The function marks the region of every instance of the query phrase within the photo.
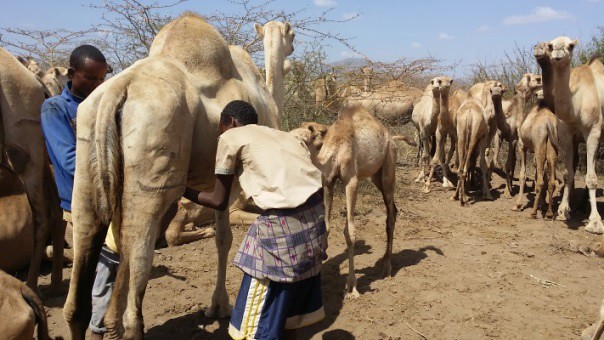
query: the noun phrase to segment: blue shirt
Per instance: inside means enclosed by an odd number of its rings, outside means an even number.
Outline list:
[[[42,106],[41,123],[50,159],[53,165],[55,179],[61,201],[61,206],[64,210],[71,211],[71,204],[75,171],[76,141],[76,117],[78,105],[85,99],[73,95],[70,90],[72,85],[71,80],[59,96],[56,96],[46,99]]]

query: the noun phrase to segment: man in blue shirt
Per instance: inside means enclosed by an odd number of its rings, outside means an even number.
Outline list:
[[[96,48],[90,45],[83,45],[78,47],[71,53],[68,74],[70,80],[60,95],[49,98],[42,105],[41,123],[49,156],[53,165],[55,178],[63,211],[63,217],[67,224],[68,235],[72,229],[71,205],[74,181],[76,154],[76,126],[78,105],[96,89],[104,81],[108,68],[104,55]],[[97,268],[102,268],[101,275],[97,274],[95,282],[102,294],[96,294],[105,309],[99,308],[94,324],[100,328],[93,328],[93,339],[102,338],[103,327],[102,322],[110,290],[106,288],[112,285],[118,263],[119,256],[107,250],[101,254]],[[99,300],[93,296],[93,301]]]

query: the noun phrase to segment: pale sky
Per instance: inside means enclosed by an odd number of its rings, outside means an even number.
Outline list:
[[[444,65],[459,61],[466,65],[477,60],[494,60],[503,56],[504,51],[512,51],[516,44],[521,47],[530,47],[539,41],[550,40],[561,35],[566,35],[586,42],[595,32],[598,25],[603,25],[604,0],[497,1],[477,0],[464,1],[340,0],[309,0],[303,1],[277,0],[270,6],[290,10],[305,9],[305,16],[317,15],[323,10],[331,8],[330,16],[335,19],[348,18],[359,13],[359,17],[350,22],[327,25],[322,28],[353,38],[352,42],[358,50],[377,61],[390,61],[400,58],[421,58],[429,55],[443,60]],[[90,1],[67,0],[63,1],[22,0],[0,2],[0,27],[16,27],[46,29],[63,27],[75,30],[87,28],[100,22],[100,11],[85,7]],[[203,14],[212,14],[216,9],[223,12],[240,11],[240,7],[223,0],[192,0],[169,10],[174,16],[187,9]],[[352,52],[337,42],[331,42],[326,51],[328,62],[355,56]]]

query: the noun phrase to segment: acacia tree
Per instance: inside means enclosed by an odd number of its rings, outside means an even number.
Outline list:
[[[34,58],[42,68],[67,65],[69,56],[73,49],[88,39],[97,30],[93,29],[74,31],[65,29],[51,30],[41,30],[17,28],[2,28],[0,36],[0,46],[4,47],[16,55],[29,56]]]

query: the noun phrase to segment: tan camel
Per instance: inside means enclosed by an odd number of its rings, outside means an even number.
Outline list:
[[[412,116],[412,121],[418,130],[420,144],[419,148],[420,152],[420,168],[418,176],[415,181],[425,183],[423,190],[424,193],[429,192],[430,183],[426,181],[426,177],[427,171],[430,166],[429,162],[430,152],[436,131],[442,103],[440,96],[440,91],[447,91],[447,97],[452,80],[450,77],[436,77],[431,79],[429,84],[426,88],[422,97],[419,102],[414,106]]]
[[[219,32],[196,14],[185,13],[162,28],[152,43],[149,56],[102,84],[79,106],[78,117],[76,168],[73,197],[74,249],[75,256],[69,292],[63,311],[73,338],[83,340],[91,312],[90,295],[94,278],[94,266],[110,221],[118,227],[122,246],[120,263],[110,304],[104,319],[109,336],[141,339],[143,335],[142,302],[152,263],[154,244],[162,225],[170,220],[186,185],[201,190],[212,189],[215,178],[213,174],[220,112],[228,102],[238,99],[249,101],[259,113],[259,124],[279,128],[278,108],[252,58],[241,47],[229,46]],[[225,317],[231,313],[225,284],[227,259],[232,240],[228,211],[216,211],[216,243],[218,250],[218,269],[215,289],[210,307],[206,311],[206,317]],[[240,200],[238,207],[242,207],[246,199],[235,186],[230,197]]]
[[[0,162],[0,217],[0,248],[3,254],[0,258],[0,269],[10,272],[26,266],[31,261],[34,243],[34,231],[33,218],[29,202],[22,182],[18,175],[14,172],[6,165]]]
[[[276,21],[270,21],[263,26],[256,23],[254,26],[259,37],[263,38],[264,50],[264,56],[266,71],[266,86],[276,102],[278,109],[280,115],[283,111],[285,84],[284,83],[285,61],[287,57],[292,54],[294,50],[293,41],[295,35],[292,26],[288,21],[284,23]]]
[[[433,136],[435,147],[438,147],[439,140],[436,138],[439,122],[441,120],[441,116],[449,116],[449,92],[454,79],[444,76],[442,77],[438,77],[438,82],[439,92],[438,90],[439,112],[435,123]],[[425,185],[423,189],[424,194],[430,192],[430,188],[436,165],[436,159],[440,160],[440,155],[437,157],[435,149],[435,154],[431,161],[429,174],[425,181]],[[450,183],[446,183],[446,177],[443,176],[443,186],[448,187]],[[453,155],[450,152],[446,161],[448,168],[448,163]],[[424,152],[432,149],[432,145],[429,145],[428,149],[423,148]],[[451,147],[453,150],[455,143],[451,138]],[[429,161],[426,158],[426,163]]]
[[[359,93],[350,89],[343,93],[343,107],[349,107],[360,106],[371,112],[377,117],[390,124],[407,124],[411,119],[414,106],[420,101],[423,95],[423,91],[400,81],[392,80],[380,86],[369,92],[363,91]]]
[[[21,340],[32,340],[37,323],[37,339],[46,340],[50,339],[44,305],[34,291],[17,279],[0,270],[0,305],[0,332],[2,339]],[[61,337],[56,337],[57,340],[62,339]]]
[[[600,306],[599,315],[599,321],[593,324],[589,327],[583,330],[581,334],[581,340],[600,340],[604,332],[604,300]]]
[[[446,188],[455,188],[451,180],[451,170],[449,164],[456,150],[457,136],[457,116],[459,108],[467,96],[468,92],[462,89],[458,89],[450,93],[445,93],[448,97],[446,108],[441,102],[441,113],[439,116],[437,129],[435,135],[436,150],[431,163],[432,167],[439,164],[443,172],[443,182],[442,186]],[[445,145],[448,136],[450,143],[450,149],[445,159]],[[431,172],[427,180],[432,181],[433,172]],[[459,160],[457,156],[455,163],[458,168]]]
[[[41,68],[37,62],[33,57],[29,56],[26,57],[20,56],[16,58],[29,70],[35,75],[41,78],[45,75]]]
[[[589,192],[591,211],[585,230],[594,233],[604,233],[604,225],[598,212],[596,200],[597,176],[595,170],[595,158],[604,123],[604,66],[598,58],[593,58],[588,64],[571,69],[571,62],[573,50],[578,42],[567,37],[559,37],[547,43],[554,76],[554,99],[555,113],[558,118],[567,123],[573,134],[580,134],[586,142],[587,156],[587,170],[585,182]],[[558,212],[559,217],[569,218],[570,211],[568,190],[565,190]],[[567,157],[567,176],[566,181],[572,189],[574,181],[574,171],[572,157]]]
[[[497,81],[487,81],[473,85],[466,98],[459,109],[457,125],[457,150],[459,161],[458,175],[459,177],[456,192],[452,199],[459,199],[462,206],[466,204],[466,200],[465,196],[466,192],[465,184],[469,170],[472,165],[473,155],[476,152],[475,147],[479,147],[477,155],[479,159],[482,176],[482,194],[484,199],[492,200],[489,188],[489,176],[485,156],[486,149],[495,130],[495,116],[499,114],[503,116],[501,98],[505,90],[502,84]]]
[[[382,194],[386,208],[387,215],[386,222],[386,249],[383,259],[383,276],[391,276],[391,265],[392,247],[397,210],[394,199],[396,156],[396,144],[392,141],[387,129],[368,111],[359,107],[353,107],[344,110],[330,127],[316,123],[303,123],[301,128],[293,130],[293,134],[303,139],[309,149],[314,164],[322,171],[325,191],[325,198],[327,231],[331,230],[330,225],[335,180],[340,179],[346,188],[346,208],[347,214],[344,232],[348,248],[349,271],[347,281],[347,298],[355,298],[359,297],[354,269],[354,248],[356,240],[356,233],[354,217],[358,185],[363,179],[370,178]]]
[[[40,123],[41,105],[44,100],[44,90],[34,75],[13,56],[5,50],[0,47],[0,131],[0,135],[12,169],[22,180],[30,203],[34,221],[34,246],[26,284],[31,288],[37,291],[37,283],[44,246],[49,230],[52,234],[54,246],[58,254],[62,254],[64,233],[64,227],[57,190],[51,174],[46,154],[44,139]],[[53,262],[51,291],[57,291],[62,281],[62,256],[56,256]]]
[[[41,78],[43,84],[49,96],[53,96],[60,95],[69,80],[68,69],[64,67],[50,67],[44,74]]]
[[[497,116],[497,127],[496,138],[494,138],[493,159],[497,161],[501,142],[504,139],[508,144],[508,152],[506,164],[504,170],[506,174],[506,185],[504,191],[504,197],[511,198],[512,185],[516,162],[516,154],[519,130],[525,116],[525,109],[527,100],[530,99],[534,92],[542,86],[542,81],[541,76],[530,73],[525,73],[515,87],[515,93],[513,98],[502,102],[502,106],[504,114],[503,116]]]
[[[319,78],[314,81],[313,86],[313,90],[315,101],[316,106],[324,106],[327,108],[334,108],[336,103],[338,100],[337,95],[338,91],[336,82],[336,78],[335,74],[331,73],[325,73]]]
[[[520,156],[520,165],[521,163],[519,193],[517,199],[516,206],[512,209],[518,211],[522,210],[524,191],[526,176],[526,157],[527,151],[533,151],[535,154],[536,176],[535,183],[535,196],[533,208],[531,215],[536,218],[539,203],[542,199],[544,192],[544,176],[546,168],[548,172],[548,191],[549,197],[548,208],[546,214],[546,218],[554,218],[552,207],[553,195],[556,184],[556,163],[558,154],[561,146],[567,148],[572,143],[570,132],[566,124],[558,119],[545,104],[542,90],[538,90],[538,96],[539,100],[538,104],[533,107],[525,119],[518,131],[518,149]],[[572,153],[568,156],[572,157]]]

